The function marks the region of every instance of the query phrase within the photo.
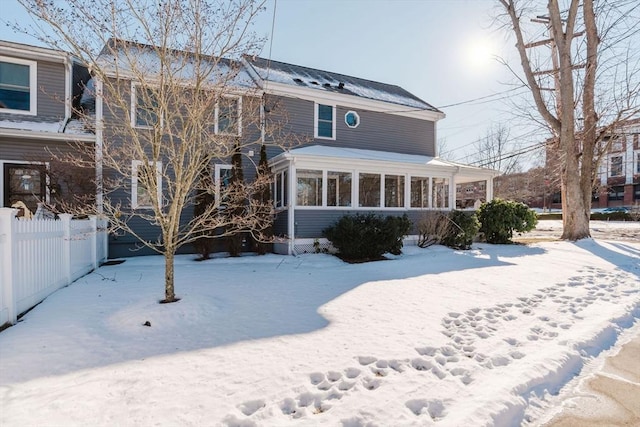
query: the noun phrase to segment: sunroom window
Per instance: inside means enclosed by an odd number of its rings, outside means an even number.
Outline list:
[[[435,208],[449,208],[449,178],[433,178],[433,187],[432,196],[433,194],[432,207]]]
[[[411,208],[428,208],[429,192],[429,182],[430,178],[422,177],[411,177]]]
[[[385,175],[385,191],[384,189],[385,197],[385,207],[404,207],[404,199],[405,177],[401,175]]]
[[[359,173],[359,207],[380,207],[381,197],[381,177],[379,174],[365,173]]]
[[[322,189],[323,187],[322,170],[307,170],[301,169],[297,171],[297,206],[322,206]]]
[[[327,206],[351,206],[352,178],[352,174],[348,172],[335,172],[329,171],[327,174]]]

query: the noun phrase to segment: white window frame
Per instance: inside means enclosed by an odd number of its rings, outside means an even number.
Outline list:
[[[636,152],[635,155],[636,153],[635,159],[636,157],[636,163],[635,172],[636,174],[640,174],[640,152]]]
[[[141,125],[137,124],[137,110],[138,106],[137,99],[137,94],[138,88],[142,86],[142,84],[137,82],[131,81],[131,102],[130,115],[131,127],[138,129],[153,129],[154,126],[145,125]],[[163,114],[158,114],[159,124],[161,128],[164,126],[164,119]],[[149,87],[148,90],[153,88]]]
[[[352,110],[350,110],[345,113],[344,117],[345,125],[349,128],[353,129],[357,128],[360,124],[361,120],[359,115],[356,111]],[[347,120],[347,116],[349,115],[351,114],[355,115],[356,119],[356,124],[354,125],[350,125]]]
[[[336,106],[331,104],[324,104],[316,102],[314,106],[314,138],[318,139],[331,140],[336,140]],[[332,107],[332,137],[319,136],[319,109],[320,105]]]
[[[30,110],[21,110],[5,108],[0,108],[0,113],[28,115],[37,115],[37,62],[35,61],[13,58],[4,56],[0,56],[0,62],[5,62],[20,65],[24,65],[29,66],[29,82],[30,104]]]
[[[132,163],[131,186],[131,205],[132,209],[152,209],[153,205],[138,205],[138,167],[146,162],[139,160],[133,160]],[[156,171],[156,178],[158,183],[157,194],[158,205],[161,206],[162,202],[162,162],[155,162]],[[155,163],[150,161],[146,163],[151,165]]]
[[[222,207],[226,206],[220,203],[221,199],[221,170],[232,170],[234,166],[226,164],[214,164],[215,200],[215,207]]]
[[[225,95],[222,97],[228,100],[233,99],[237,101],[237,112],[238,116],[237,125],[237,132],[235,133],[221,132],[219,128],[219,120],[220,108],[219,103],[216,103],[215,108],[215,134],[234,136],[242,136],[242,97],[235,95]],[[261,132],[264,133],[264,131]]]

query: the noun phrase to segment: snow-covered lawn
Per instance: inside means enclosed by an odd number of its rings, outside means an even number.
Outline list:
[[[180,302],[163,306],[155,302],[163,297],[163,262],[161,257],[134,257],[117,266],[105,266],[51,296],[23,318],[19,324],[0,333],[0,425],[87,425],[344,426],[466,426],[535,424],[548,399],[603,350],[615,345],[621,332],[640,326],[640,242],[612,242],[585,240],[577,243],[553,242],[511,246],[478,244],[471,251],[454,251],[443,247],[405,248],[405,254],[388,261],[350,265],[328,255],[246,257],[195,262],[188,255],[177,258],[177,292]]]

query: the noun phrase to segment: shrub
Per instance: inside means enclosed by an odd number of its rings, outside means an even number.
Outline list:
[[[512,243],[512,239],[514,231],[520,233],[530,231],[534,229],[537,223],[537,217],[534,211],[530,209],[523,203],[498,199],[495,199],[490,202],[483,203],[477,213],[481,225],[480,230],[484,235],[487,242],[499,244]]]
[[[417,245],[422,248],[441,243],[445,237],[447,237],[450,232],[451,223],[446,214],[438,211],[427,211],[420,218],[416,225],[417,229],[419,235]]]
[[[399,217],[388,216],[384,218],[374,214],[359,214],[352,216],[344,216],[337,223],[323,231],[323,235],[329,240],[338,251],[340,257],[349,261],[361,262],[381,259],[384,253],[400,254],[403,243],[403,237],[407,235],[411,227],[411,223],[407,216]]]
[[[447,234],[442,241],[442,244],[455,249],[469,249],[480,228],[480,224],[476,215],[474,212],[458,211],[454,210],[450,212],[448,219],[450,226]]]

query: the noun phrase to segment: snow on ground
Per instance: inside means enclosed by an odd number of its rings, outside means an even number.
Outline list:
[[[161,305],[156,302],[163,297],[163,262],[161,257],[137,257],[115,266],[106,266],[50,296],[15,325],[0,334],[0,425],[88,425],[345,426],[388,426],[533,425],[552,397],[602,351],[614,346],[621,333],[640,324],[640,242],[587,240],[575,243],[554,241],[523,245],[476,244],[471,251],[454,251],[440,246],[424,249],[406,247],[403,255],[387,261],[350,265],[328,255],[312,254],[295,257],[273,255],[193,262],[191,255],[178,257],[176,275],[177,303]]]

